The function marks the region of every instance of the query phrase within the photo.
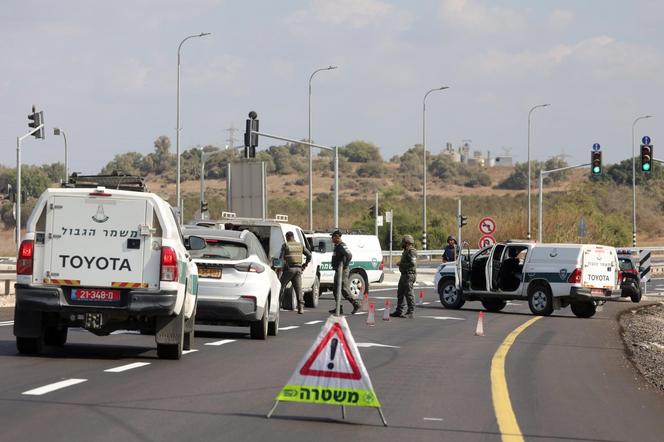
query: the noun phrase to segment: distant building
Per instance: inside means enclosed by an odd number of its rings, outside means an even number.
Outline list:
[[[496,167],[509,167],[513,166],[513,160],[512,156],[497,156],[495,159],[495,163],[494,163]]]

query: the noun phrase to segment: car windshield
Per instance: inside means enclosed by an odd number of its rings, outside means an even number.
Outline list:
[[[206,248],[201,250],[192,250],[191,253],[192,258],[197,259],[209,259],[232,260],[241,260],[247,258],[248,254],[247,246],[241,243],[217,239],[206,238]]]
[[[633,267],[631,259],[627,258],[619,258],[620,268],[622,270],[631,270],[635,267]]]

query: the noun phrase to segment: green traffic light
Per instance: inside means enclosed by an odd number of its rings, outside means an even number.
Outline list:
[[[593,174],[599,174],[601,172],[601,168],[598,166],[594,166],[592,170]]]
[[[643,164],[642,165],[642,170],[645,171],[650,171],[651,165],[649,163],[645,163]]]

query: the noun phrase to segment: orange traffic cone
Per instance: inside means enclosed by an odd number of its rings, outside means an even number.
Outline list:
[[[419,295],[418,305],[423,305],[424,303],[424,294],[423,290],[420,290]]]
[[[484,336],[483,323],[484,311],[480,311],[478,316],[478,320],[475,333],[476,336]]]
[[[374,326],[375,324],[375,307],[373,303],[370,303],[368,309],[368,314],[366,324],[370,326]]]
[[[361,307],[361,311],[365,312],[368,311],[369,305],[369,296],[368,291],[365,291],[363,297],[362,305]]]
[[[385,301],[385,307],[383,311],[383,318],[381,318],[385,321],[389,321],[390,319],[390,300],[388,299],[386,300]]]

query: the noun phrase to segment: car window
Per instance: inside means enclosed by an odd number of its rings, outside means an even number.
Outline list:
[[[191,251],[192,258],[207,259],[232,260],[241,260],[247,258],[248,252],[246,245],[241,243],[224,240],[222,239],[206,238],[206,249]]]
[[[252,252],[256,254],[263,263],[270,264],[270,262],[262,246],[258,240],[253,234],[248,236],[251,248],[253,249]]]
[[[324,236],[326,237],[317,237],[313,239],[314,245],[314,251],[325,253],[333,251],[333,244],[330,237]]]

